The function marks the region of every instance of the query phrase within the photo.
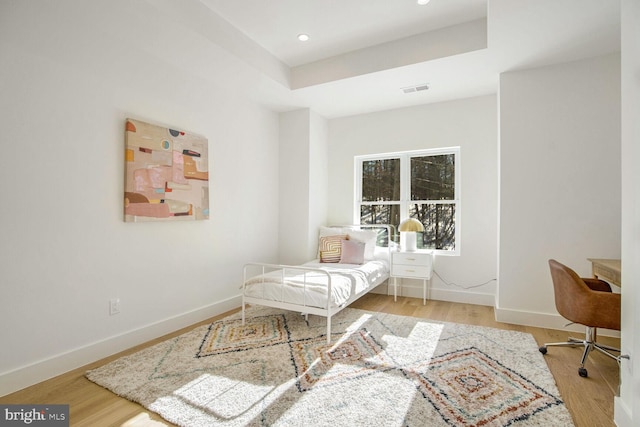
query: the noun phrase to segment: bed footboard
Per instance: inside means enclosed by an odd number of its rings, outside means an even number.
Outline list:
[[[294,311],[298,311],[302,313],[319,315],[327,318],[327,342],[329,345],[331,338],[331,315],[333,314],[331,297],[332,293],[332,279],[330,273],[324,270],[317,268],[289,265],[261,263],[249,263],[244,266],[242,292],[242,324],[245,324],[245,310],[246,304],[253,304]],[[318,304],[318,294],[326,295],[324,304]],[[296,290],[295,295],[301,296],[301,300],[292,297],[287,290]],[[315,302],[310,296],[311,291],[316,294]],[[254,290],[261,287],[262,294]],[[252,291],[248,292],[250,287]]]

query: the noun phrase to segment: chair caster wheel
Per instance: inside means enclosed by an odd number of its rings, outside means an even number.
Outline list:
[[[543,346],[539,347],[540,354],[541,352],[543,355],[547,353],[547,348],[546,346]]]
[[[582,367],[578,369],[579,376],[585,378],[588,376],[588,373],[586,368]]]

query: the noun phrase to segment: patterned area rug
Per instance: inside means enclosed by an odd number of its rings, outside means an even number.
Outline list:
[[[239,313],[117,360],[87,373],[88,379],[157,413],[170,422],[183,426],[562,426],[573,426],[572,419],[561,399],[553,378],[531,334],[350,309],[346,309],[332,318],[333,332],[331,345],[326,344],[326,319],[311,315],[308,322],[298,313],[253,306],[247,312],[247,323],[242,327]]]

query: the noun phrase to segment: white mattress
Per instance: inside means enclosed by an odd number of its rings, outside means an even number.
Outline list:
[[[246,279],[244,290],[244,295],[265,300],[276,301],[322,308],[327,308],[327,275],[322,272],[297,270],[287,268],[283,278],[283,270],[280,269]],[[333,264],[321,263],[317,260],[303,264],[302,267],[317,268],[330,273],[331,279],[331,307],[341,306],[353,296],[378,285],[389,277],[389,265],[387,260],[376,259],[361,265],[347,264]]]

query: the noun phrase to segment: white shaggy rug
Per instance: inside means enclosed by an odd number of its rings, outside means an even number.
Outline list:
[[[346,309],[332,318],[332,345],[326,345],[326,319],[311,315],[308,322],[298,313],[253,306],[247,312],[247,323],[242,327],[239,313],[87,372],[87,378],[123,397],[139,403],[171,422],[183,426],[510,426],[573,426],[572,419],[561,399],[553,378],[531,334],[350,309]]]

